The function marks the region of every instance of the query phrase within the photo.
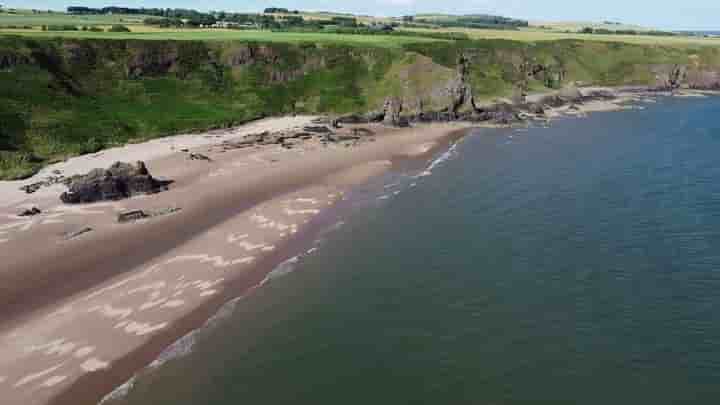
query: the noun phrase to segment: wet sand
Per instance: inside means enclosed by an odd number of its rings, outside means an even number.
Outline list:
[[[93,403],[151,361],[166,345],[200,325],[224,302],[257,285],[274,265],[291,256],[290,248],[311,231],[321,214],[334,206],[351,187],[387,170],[395,159],[425,154],[451,133],[468,127],[464,124],[438,124],[398,130],[372,125],[376,140],[350,147],[344,143],[324,145],[312,140],[290,150],[274,145],[227,151],[208,143],[190,150],[208,155],[213,161],[188,160],[188,154],[175,149],[161,153],[146,163],[156,177],[176,180],[168,192],[114,202],[72,206],[64,205],[44,191],[0,208],[0,250],[4,264],[0,273],[0,302],[3,316],[0,325],[0,393],[5,403],[44,404],[49,402],[78,404]],[[175,213],[121,225],[115,221],[117,213],[131,209],[162,209],[181,208]],[[22,208],[32,205],[41,208],[42,214],[31,217],[15,216]],[[87,228],[93,230],[68,241],[64,235]],[[131,162],[135,156],[129,153],[120,156]]]

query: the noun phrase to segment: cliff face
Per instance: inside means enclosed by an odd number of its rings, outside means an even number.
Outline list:
[[[177,132],[226,126],[267,115],[291,113],[369,113],[397,124],[405,116],[451,119],[462,114],[479,112],[489,100],[504,96],[520,103],[527,92],[561,88],[568,84],[622,85],[637,84],[666,89],[681,87],[720,89],[720,51],[713,48],[681,49],[594,42],[562,41],[528,44],[502,40],[425,43],[408,45],[401,49],[365,48],[313,43],[299,44],[219,42],[55,39],[36,40],[20,37],[1,37],[0,48],[0,177],[21,175],[44,161],[72,154],[91,152],[115,144]]]

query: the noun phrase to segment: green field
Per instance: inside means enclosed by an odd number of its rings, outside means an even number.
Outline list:
[[[19,10],[12,14],[0,12],[0,28],[10,26],[28,26],[39,27],[43,25],[65,25],[88,26],[109,26],[114,24],[133,25],[137,25],[142,24],[143,19],[147,17],[142,15],[74,15],[58,12],[38,12],[34,13],[29,10]]]
[[[51,162],[121,144],[177,133],[234,125],[261,117],[296,113],[317,114],[340,114],[378,111],[389,97],[402,100],[405,115],[448,111],[455,102],[459,60],[466,60],[462,82],[471,89],[475,101],[482,103],[510,98],[519,88],[529,91],[547,91],[567,85],[663,85],[663,81],[677,65],[687,67],[690,79],[701,84],[720,75],[720,39],[668,36],[571,34],[551,30],[417,29],[391,34],[360,34],[276,32],[266,30],[168,29],[146,26],[138,22],[141,16],[134,16],[136,24],[127,24],[133,32],[43,31],[38,28],[0,30],[0,179],[25,177]],[[57,13],[44,20],[30,20],[48,15],[25,15],[16,25],[38,24],[62,25],[64,17],[73,19],[72,24],[109,26],[128,16],[73,16]],[[451,31],[466,33],[470,39],[457,40],[435,39],[427,35]],[[0,25],[19,16],[0,14]]]
[[[365,46],[396,47],[411,43],[435,41],[422,35],[454,32],[467,34],[471,39],[503,39],[527,42],[573,39],[651,45],[685,46],[692,45],[703,45],[720,46],[720,38],[709,38],[681,36],[621,35],[581,34],[576,31],[586,26],[610,29],[636,29],[641,32],[643,28],[631,25],[611,25],[599,23],[543,23],[542,28],[534,24],[530,27],[515,30],[460,28],[399,28],[403,31],[418,33],[418,36],[363,35],[328,33],[303,33],[209,29],[166,29],[143,25],[143,20],[148,16],[138,15],[71,15],[60,12],[46,13],[33,13],[28,10],[19,10],[14,14],[0,13],[0,34],[12,34],[42,37],[134,39],[163,40],[235,40],[285,42],[293,43],[309,41]],[[106,28],[114,24],[126,25],[131,29],[132,33],[114,33],[71,31],[41,32],[40,26],[48,25],[100,26]],[[320,13],[300,13],[307,20],[328,18],[340,14]],[[388,23],[392,19],[359,15],[358,20],[365,23],[379,22]],[[421,15],[417,17],[453,18],[453,16],[437,15]],[[34,29],[9,29],[10,26],[20,27],[31,26]]]
[[[675,46],[701,45],[720,46],[720,38],[709,38],[686,36],[662,36],[640,35],[613,35],[570,33],[552,30],[544,30],[533,28],[513,30],[474,29],[466,28],[446,28],[441,31],[465,33],[473,39],[503,39],[526,42],[547,41],[563,40],[567,39],[610,42],[620,42],[633,44],[652,45]],[[404,30],[421,33],[438,32],[438,29],[409,28]]]
[[[413,43],[435,42],[440,40],[418,36],[362,35],[327,33],[307,33],[277,32],[254,30],[231,30],[215,29],[211,30],[195,29],[185,29],[183,30],[165,30],[139,31],[127,33],[94,32],[84,31],[55,31],[21,30],[0,30],[0,34],[12,34],[32,37],[53,38],[57,37],[66,38],[120,39],[157,40],[227,41],[233,40],[242,41],[256,41],[286,43],[300,43],[307,42],[340,44],[358,46],[371,46],[393,48]]]

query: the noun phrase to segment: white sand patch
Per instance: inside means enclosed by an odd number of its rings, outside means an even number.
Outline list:
[[[53,207],[51,211],[52,212],[67,214],[82,215],[88,215],[105,214],[105,211],[97,209],[95,210],[85,206],[73,205],[58,205],[60,206]],[[92,204],[92,208],[100,208],[108,206],[110,204],[101,203]]]
[[[251,221],[262,224],[267,222],[271,221],[270,219],[262,215],[258,214],[254,214],[250,217]]]
[[[169,323],[165,322],[155,325],[148,323],[140,323],[132,321],[125,326],[124,330],[129,334],[133,334],[139,336],[146,335],[165,328]]]
[[[62,382],[67,379],[67,376],[61,376],[57,375],[59,376],[53,376],[45,380],[41,385],[43,387],[48,387],[46,388],[52,387]]]
[[[250,236],[247,234],[239,234],[241,235],[235,234],[231,234],[227,236],[226,241],[229,243],[234,243],[237,241],[248,238]]]
[[[81,369],[87,372],[93,372],[107,368],[109,365],[109,363],[93,357],[87,360],[80,365]]]
[[[209,177],[211,178],[223,176],[230,174],[232,173],[228,170],[224,169],[220,168],[222,169],[219,169],[209,173],[208,176]]]
[[[97,297],[105,293],[119,288],[124,286],[129,283],[138,279],[142,278],[155,271],[160,267],[156,264],[143,271],[139,274],[135,275],[119,281],[108,286],[100,289],[86,296],[81,300],[88,301]]]
[[[67,305],[47,315],[47,318],[51,318],[58,317],[69,314],[73,312],[73,308],[71,305]]]
[[[213,295],[217,293],[217,290],[207,290],[200,293],[200,297],[204,297]]]
[[[143,285],[139,287],[132,289],[127,292],[127,295],[131,295],[140,292],[142,292],[158,290],[166,288],[167,286],[165,281],[160,281],[156,282]]]
[[[108,304],[101,306],[95,306],[91,308],[86,312],[90,313],[99,312],[101,316],[112,319],[115,318],[123,319],[128,317],[133,313],[133,309],[129,308],[116,308]]]
[[[32,220],[25,220],[17,222],[16,222],[3,225],[0,226],[0,230],[8,230],[17,228],[18,231],[26,231],[32,228],[34,221]]]
[[[321,211],[317,209],[304,209],[296,210],[288,208],[284,208],[285,215],[286,214],[291,216],[296,215],[315,215],[317,214]]]
[[[0,376],[0,384],[2,384],[7,381],[7,377],[5,376]]]
[[[67,341],[63,338],[40,345],[35,345],[25,348],[25,352],[29,353],[42,352],[47,355],[65,355],[73,351],[76,346],[74,343]]]
[[[224,280],[225,279],[221,278],[214,281],[202,281],[202,280],[196,283],[196,287],[201,290],[206,290],[214,287],[219,284],[223,282]]]
[[[318,203],[318,200],[311,198],[296,198],[295,201],[301,203],[306,203],[313,204],[313,205]],[[331,196],[330,198],[332,198]]]
[[[94,346],[86,346],[80,348],[75,351],[74,356],[77,358],[82,358],[87,356],[96,350]]]
[[[172,300],[165,302],[162,306],[162,308],[176,308],[181,306],[185,304],[185,301],[183,300]]]
[[[239,243],[238,244],[238,245],[247,251],[253,251],[259,249],[261,249],[267,245],[263,244],[253,244],[249,242],[244,241]]]
[[[14,386],[15,388],[21,387],[25,385],[52,373],[61,367],[64,363],[61,363],[54,366],[39,372],[27,375],[18,381]]]
[[[265,252],[269,252],[275,250],[275,246],[270,245],[262,248],[261,250]]]
[[[167,261],[166,264],[189,261],[198,261],[202,263],[209,263],[213,266],[219,268],[227,267],[238,264],[242,263],[245,258],[231,259],[225,259],[221,256],[210,256],[206,254],[202,254],[198,255],[186,255],[178,256]],[[247,244],[246,242],[242,242],[238,245],[243,246],[243,244]],[[261,247],[265,245],[261,245]]]
[[[0,243],[5,243],[9,241],[9,239],[0,239]]]
[[[141,311],[143,311],[159,306],[167,301],[167,297],[162,299],[158,299],[160,300],[146,302],[141,305],[139,309]]]
[[[118,323],[114,326],[114,329],[119,329],[124,328],[131,322],[129,321],[122,321]]]

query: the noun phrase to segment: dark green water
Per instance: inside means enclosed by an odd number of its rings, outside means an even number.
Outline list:
[[[365,190],[366,199],[315,253],[302,259],[295,272],[277,278],[237,306],[234,313],[196,345],[193,354],[171,362],[139,381],[127,400],[131,404],[213,405],[260,404],[707,404],[720,402],[720,99],[666,99],[644,110],[596,114],[587,119],[565,119],[546,129],[481,131],[460,143],[454,156],[434,169],[432,176],[415,179],[401,173],[383,181],[400,182],[401,193],[387,200],[375,200],[376,185]]]

